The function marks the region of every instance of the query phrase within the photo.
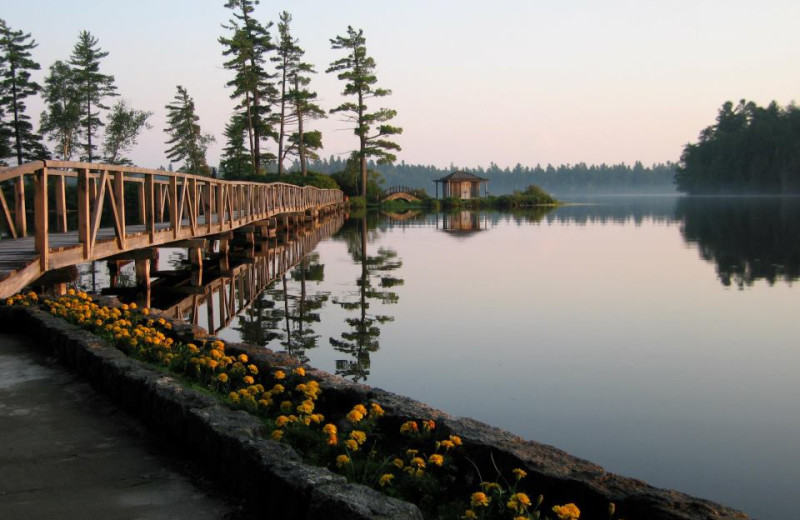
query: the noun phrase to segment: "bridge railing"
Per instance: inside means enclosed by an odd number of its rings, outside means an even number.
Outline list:
[[[12,239],[27,237],[33,232],[35,251],[39,256],[41,271],[103,257],[122,251],[226,231],[279,214],[317,209],[343,202],[342,191],[275,183],[228,181],[202,176],[125,166],[61,161],[37,161],[15,167],[0,169],[0,220]],[[105,237],[100,224],[113,227],[113,235]],[[33,212],[28,208],[32,200]]]

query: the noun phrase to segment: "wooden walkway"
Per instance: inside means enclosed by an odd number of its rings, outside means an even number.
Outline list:
[[[12,168],[0,169],[0,228],[3,233],[0,243],[0,299],[14,294],[49,270],[101,259],[135,250],[221,234],[282,214],[307,213],[314,215],[340,207],[345,203],[342,191],[275,183],[227,181],[201,176],[130,167],[58,161],[37,161]]]

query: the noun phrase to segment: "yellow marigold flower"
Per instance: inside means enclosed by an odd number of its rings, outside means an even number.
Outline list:
[[[327,444],[332,446],[338,444],[338,438],[335,434],[328,436]]]
[[[350,450],[351,451],[358,451],[359,447],[359,445],[355,440],[351,439],[347,439],[344,443],[346,448]]]
[[[276,425],[279,429],[280,428],[284,427],[288,422],[289,424],[289,419],[286,415],[281,415],[277,417],[276,421]]]
[[[158,318],[157,321],[157,323],[163,326],[166,322],[164,319],[165,318]]]
[[[527,476],[527,472],[519,468],[515,468],[512,472],[515,476],[517,480],[521,480],[521,479],[526,477]]]
[[[209,353],[210,356],[215,359],[219,359],[223,357],[223,353],[222,352],[218,350],[212,349]]]
[[[395,477],[396,476],[390,473],[384,473],[379,479],[379,484],[382,488],[390,484],[391,482]]]
[[[303,367],[298,367],[293,370],[294,374],[295,374],[302,377],[305,376],[305,371]]]
[[[141,313],[144,315],[148,315],[150,313],[150,309],[145,307],[141,309]]]
[[[452,441],[448,440],[443,440],[438,444],[448,450],[452,449],[455,445]]]
[[[129,305],[129,308],[132,310],[136,310],[138,307],[136,303],[134,302]]]
[[[251,364],[247,367],[248,369],[252,375],[256,375],[259,373],[257,365]]]
[[[273,386],[273,387],[271,391],[273,394],[280,394],[284,392],[285,390],[284,386],[279,383],[278,383]]]
[[[558,505],[553,507],[552,510],[557,515],[559,520],[578,520],[580,516],[580,511],[578,507],[573,503],[568,504],[559,506]]]
[[[420,457],[415,457],[408,463],[412,466],[418,468],[422,468],[426,467],[426,464],[424,460]]]
[[[243,363],[247,363],[249,358],[248,357],[246,354],[240,354],[237,358],[239,362]]]
[[[228,375],[225,373],[220,373],[217,377],[218,380],[223,383],[227,383],[228,381]]]
[[[346,416],[349,421],[354,424],[359,422],[364,418],[364,414],[360,412],[357,410],[353,409]]]
[[[281,412],[288,413],[292,410],[292,402],[290,401],[282,401],[280,405]]]
[[[506,505],[510,509],[515,511],[522,512],[530,506],[531,502],[528,496],[524,493],[517,493],[512,495]]]
[[[273,375],[276,380],[281,380],[285,378],[286,377],[285,372],[284,372],[281,370],[277,370]]]
[[[277,430],[272,431],[271,438],[278,441],[282,439],[284,432],[281,430],[276,429]]]
[[[310,400],[306,400],[299,404],[296,409],[298,413],[305,414],[311,414],[314,409],[314,402]]]
[[[317,424],[320,424],[324,419],[324,415],[322,414],[317,413],[310,415],[310,417],[311,421]]]
[[[487,492],[491,492],[495,490],[499,490],[498,491],[502,489],[500,485],[498,483],[494,482],[481,482],[480,485],[482,489]]]
[[[357,430],[352,430],[349,436],[349,438],[355,440],[359,445],[363,444],[366,440],[367,436],[365,432]]]
[[[403,460],[399,458],[395,458],[392,463],[395,466],[399,469],[402,469],[404,466],[404,462]]]
[[[76,292],[75,289],[70,288],[67,292],[68,295],[73,296],[77,293]]]
[[[414,421],[407,421],[401,425],[400,429],[400,433],[415,433],[419,431],[418,424]]]
[[[481,492],[476,492],[471,495],[471,505],[473,508],[480,507],[484,507],[488,506],[491,500],[485,493]]]
[[[365,407],[361,404],[358,404],[353,407],[353,410],[355,410],[359,412],[363,415],[365,416],[367,415],[367,411]]]
[[[419,452],[419,450],[415,449],[407,449],[406,452],[407,455],[412,456],[412,457],[417,455]]]
[[[96,319],[95,321],[95,325],[97,326],[101,326],[103,322],[99,319]]]
[[[464,519],[472,520],[473,519],[477,519],[478,517],[474,510],[468,509],[462,517]]]
[[[209,359],[207,362],[207,366],[212,369],[212,370],[217,368],[218,366],[218,362],[212,359]]]
[[[306,385],[301,383],[302,384],[298,384],[295,388],[296,391],[303,393],[307,391],[307,387]]]
[[[436,428],[435,427],[435,422],[432,420],[422,421],[423,427],[424,431],[431,431]]]
[[[254,383],[254,378],[250,376],[246,376],[243,378],[243,382],[248,385],[253,385]]]
[[[449,438],[456,446],[460,446],[462,445],[462,441],[460,437],[455,435],[450,435]]]
[[[323,433],[327,434],[328,435],[334,435],[337,433],[337,429],[335,425],[330,423],[327,423],[322,429]]]
[[[433,454],[429,456],[428,462],[437,466],[442,466],[444,462],[444,458],[442,455],[438,454]]]
[[[129,310],[129,306],[126,304],[122,304],[121,307],[122,310],[125,311]]]
[[[370,416],[377,417],[381,417],[383,416],[385,412],[384,411],[380,405],[376,403],[371,403],[370,406]]]
[[[232,401],[237,402],[238,402],[240,398],[238,393],[236,392],[230,392],[228,395],[228,396]]]
[[[265,408],[269,407],[271,405],[271,401],[263,399],[261,399],[257,401],[259,405]]]
[[[351,461],[349,456],[343,454],[336,457],[336,463],[337,467],[341,468],[350,463],[350,461]]]

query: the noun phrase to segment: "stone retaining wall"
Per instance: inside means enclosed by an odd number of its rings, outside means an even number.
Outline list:
[[[0,323],[5,330],[25,332],[55,351],[61,360],[87,378],[98,389],[140,417],[187,456],[198,462],[208,474],[267,514],[268,518],[422,519],[417,507],[385,496],[365,486],[347,483],[344,478],[325,469],[304,464],[290,446],[264,438],[262,422],[245,412],[230,410],[208,395],[186,388],[168,375],[132,359],[95,336],[41,310],[0,307]],[[355,404],[375,400],[387,411],[383,419],[391,428],[409,420],[433,418],[445,434],[460,435],[471,458],[483,475],[493,479],[496,467],[521,468],[527,470],[526,486],[556,503],[579,502],[584,518],[607,518],[608,503],[615,502],[619,518],[665,520],[747,519],[746,515],[730,508],[674,491],[655,488],[643,482],[606,472],[603,468],[547,445],[529,441],[471,419],[455,418],[420,402],[379,389],[353,383],[322,371],[307,368],[307,373],[320,382],[327,406],[348,411]],[[296,365],[296,360],[267,349],[227,343],[227,350],[233,354],[245,353],[255,361],[275,365]],[[174,323],[175,333],[185,341],[207,334],[203,330]],[[477,489],[477,475],[473,468],[464,468],[464,474],[473,474],[472,490]]]

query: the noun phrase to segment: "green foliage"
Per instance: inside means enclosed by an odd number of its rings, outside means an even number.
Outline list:
[[[274,75],[269,74],[265,67],[266,54],[275,48],[269,33],[270,24],[262,25],[253,16],[254,7],[259,2],[251,0],[230,0],[224,5],[233,12],[233,17],[227,26],[223,25],[231,34],[226,37],[220,37],[218,41],[224,46],[223,56],[229,59],[224,64],[225,68],[234,71],[235,77],[225,85],[234,88],[230,98],[239,100],[237,107],[247,126],[248,142],[253,170],[260,173],[263,164],[275,159],[274,155],[261,152],[261,141],[276,135],[272,126],[271,106],[277,101],[278,94],[272,82]]]
[[[113,76],[99,73],[100,60],[108,55],[107,51],[100,50],[98,46],[98,40],[87,31],[82,31],[70,57],[71,77],[77,90],[77,94],[81,104],[81,117],[80,121],[82,128],[81,135],[87,140],[81,144],[84,152],[80,159],[92,162],[95,158],[93,153],[96,146],[92,141],[99,127],[104,125],[100,118],[100,110],[106,110],[110,108],[102,103],[104,98],[118,95]]]
[[[676,176],[678,190],[692,194],[727,193],[800,193],[800,141],[797,137],[800,133],[800,110],[793,105],[783,108],[773,102],[765,108],[742,99],[737,106],[728,101],[720,108],[715,124],[704,129],[700,134],[698,142],[685,146]]]
[[[29,35],[20,30],[14,31],[0,18],[0,159],[15,155],[19,165],[27,161],[47,158],[47,153],[41,142],[41,137],[34,133],[30,118],[26,113],[25,98],[37,94],[41,89],[40,85],[32,80],[30,71],[40,69],[40,65],[31,59],[30,51],[38,45]],[[7,122],[6,117],[10,118]]]
[[[185,161],[181,169],[190,173],[207,175],[211,172],[206,161],[206,152],[209,143],[214,141],[214,137],[209,134],[204,134],[198,124],[199,118],[196,114],[194,102],[184,87],[179,85],[173,103],[166,105],[167,113],[167,127],[164,131],[171,137],[165,144],[172,145],[165,152],[171,162]]]
[[[229,123],[226,126],[224,133],[226,140],[226,144],[223,150],[220,166],[221,174],[223,177],[231,179],[236,178],[250,178],[254,172],[252,158],[246,143],[247,124],[246,119],[241,113],[236,112],[231,115]]]
[[[339,186],[332,176],[326,174],[310,171],[306,176],[299,172],[294,172],[287,174],[280,175],[276,173],[271,173],[256,175],[251,173],[245,174],[237,174],[225,172],[224,177],[227,180],[241,180],[270,183],[271,182],[278,182],[302,186],[313,186],[322,189],[339,189]]]
[[[381,108],[372,112],[368,112],[367,99],[391,95],[391,91],[374,86],[377,81],[374,59],[367,55],[366,42],[362,30],[356,31],[349,25],[347,36],[339,36],[330,40],[333,50],[344,50],[349,54],[331,63],[326,72],[338,72],[337,78],[345,82],[343,96],[355,96],[356,102],[345,102],[329,111],[342,114],[345,120],[353,125],[355,134],[359,139],[359,147],[357,154],[360,161],[361,183],[361,195],[370,200],[368,189],[367,158],[375,157],[378,163],[392,163],[396,158],[393,152],[400,150],[400,146],[386,137],[402,133],[402,128],[393,126],[387,123],[397,115],[395,110]]]
[[[81,132],[81,103],[80,92],[72,70],[67,63],[58,60],[49,68],[49,73],[45,80],[43,95],[46,107],[40,117],[40,132],[56,144],[55,148],[56,156],[64,160],[71,160]]]
[[[134,164],[129,160],[121,155],[136,145],[136,139],[142,130],[153,128],[148,122],[149,117],[152,116],[152,112],[140,111],[128,106],[125,100],[119,100],[111,109],[108,118],[103,146],[104,161],[110,164]]]

